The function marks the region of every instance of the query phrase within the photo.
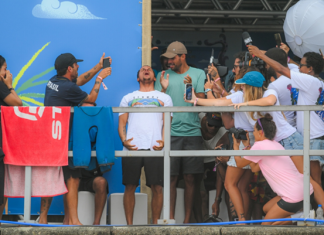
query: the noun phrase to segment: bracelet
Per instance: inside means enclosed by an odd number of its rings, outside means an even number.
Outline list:
[[[223,90],[221,95],[223,96],[223,95],[225,91],[226,90]]]
[[[104,84],[103,79],[101,76],[97,76],[97,78],[101,79],[103,88],[105,89],[103,90],[108,90],[107,86]]]
[[[8,90],[11,92],[11,91],[15,89],[13,88],[9,88]]]
[[[220,80],[220,77],[218,77],[218,78],[214,80],[214,84],[215,83]]]
[[[288,55],[287,59],[287,63],[291,62],[290,61],[290,57]]]
[[[249,145],[244,148],[243,149],[243,150],[247,150],[246,149],[251,147],[251,145]]]
[[[195,107],[197,103],[199,98],[196,98],[195,103],[194,101],[194,105]]]
[[[124,142],[128,139],[126,139],[122,141],[122,145],[124,146]]]

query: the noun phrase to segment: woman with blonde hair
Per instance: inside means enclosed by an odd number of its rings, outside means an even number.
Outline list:
[[[252,173],[248,165],[245,169],[237,168],[234,157],[231,157],[227,164],[228,164],[225,180],[225,187],[228,192],[233,203],[238,216],[240,221],[244,221],[248,211],[249,205],[249,201],[248,186],[252,177]],[[210,106],[226,106],[237,103],[240,103],[244,101],[243,92],[239,90],[231,95],[218,99],[198,99],[193,95],[193,100],[185,100],[188,102],[201,105]],[[251,121],[248,116],[246,112],[235,112],[232,121],[236,129],[242,129],[249,132],[250,139],[252,143],[254,139],[252,134],[254,125],[253,120]],[[264,77],[260,74],[259,80],[255,81],[258,83],[256,85],[262,88]],[[252,67],[248,67],[241,70],[240,74],[243,76],[245,71],[258,70]],[[245,148],[241,144],[241,149]],[[223,158],[220,160],[224,160]]]
[[[204,100],[193,97],[192,103],[193,102],[199,105],[208,106],[221,106],[232,105],[236,108],[243,105],[258,105],[262,106],[279,105],[278,96],[275,90],[269,89],[267,90],[264,86],[265,78],[260,72],[252,71],[247,73],[240,79],[236,80],[235,84],[240,84],[244,93],[239,93],[237,92],[226,98],[230,98],[232,102],[215,102],[215,100]],[[295,128],[290,125],[285,118],[282,112],[269,112],[273,117],[273,119],[277,126],[277,132],[275,137],[275,141],[282,142],[295,143],[295,145],[299,145],[303,143],[302,138]],[[246,113],[248,121],[253,128],[257,119],[263,116],[263,113],[259,112],[249,112]],[[236,193],[235,192],[232,198],[230,191],[230,195],[238,215],[241,216],[240,220],[245,220],[244,213],[242,218],[241,213],[242,209],[240,201],[234,198]],[[232,187],[230,178],[228,178],[228,183],[225,179],[225,186],[227,185],[229,190],[232,191],[231,188]],[[236,166],[235,160],[232,156],[228,164],[230,166]],[[253,129],[251,130],[243,129],[249,132],[251,141],[254,142],[252,133]],[[291,143],[291,148],[298,148]],[[243,197],[245,209],[246,204]]]

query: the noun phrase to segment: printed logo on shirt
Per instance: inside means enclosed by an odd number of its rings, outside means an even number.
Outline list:
[[[319,90],[318,89],[320,95],[319,96],[317,100],[316,105],[323,105],[324,97],[324,91],[322,87],[320,87]],[[324,111],[315,111],[316,114],[320,117],[323,122],[324,122]]]
[[[298,97],[299,93],[299,89],[293,88],[292,87],[290,83],[287,87],[288,90],[289,88],[291,96],[291,101],[292,105],[297,105]]]
[[[53,84],[50,80],[47,85],[47,87],[57,92],[58,92],[58,89],[59,85]]]
[[[143,96],[141,97],[133,97],[133,100],[128,103],[128,104],[129,107],[133,107],[138,105],[145,106],[149,106],[164,107],[164,102],[163,102],[156,97],[152,97],[146,96],[148,97]]]

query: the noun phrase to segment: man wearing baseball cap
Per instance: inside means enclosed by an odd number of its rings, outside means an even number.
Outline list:
[[[187,50],[183,43],[175,41],[168,46],[165,53],[160,56],[168,57],[168,63],[169,69],[158,74],[155,85],[155,89],[166,93],[171,96],[174,106],[193,106],[192,104],[186,103],[183,99],[184,92],[186,83],[191,83],[196,93],[196,97],[204,98],[204,81],[206,77],[203,70],[188,66],[186,60]],[[180,168],[181,166],[184,177],[185,185],[185,216],[184,223],[189,223],[194,197],[195,187],[199,187],[204,169],[203,158],[195,157],[173,157],[171,160],[171,189],[170,218],[174,219],[176,195],[176,185],[178,177],[180,173]],[[201,127],[198,115],[198,113],[174,113],[171,128],[171,150],[203,150],[203,141],[201,135]],[[198,220],[201,220],[201,212],[199,218]],[[197,201],[202,201],[198,199]]]
[[[46,87],[44,103],[45,106],[78,106],[85,102],[90,103],[94,103],[97,98],[102,80],[111,74],[111,67],[102,70],[105,53],[101,56],[99,63],[95,65],[92,69],[78,76],[78,69],[79,67],[78,62],[82,62],[84,60],[77,59],[70,53],[65,53],[58,56],[55,61],[55,67],[57,74],[49,80]],[[81,169],[74,169],[67,166],[63,166],[64,179],[68,190],[68,193],[64,197],[64,201],[65,217],[63,223],[71,225],[81,225],[80,221],[79,221],[77,212],[78,198],[78,190],[81,173]],[[83,85],[92,79],[100,70],[100,74],[96,77],[94,85],[89,95],[78,87]],[[42,203],[47,210],[42,210],[42,213],[47,213],[51,203],[52,198],[42,198]],[[73,119],[71,114],[70,127]],[[108,57],[110,61],[111,64],[111,61],[110,57]]]

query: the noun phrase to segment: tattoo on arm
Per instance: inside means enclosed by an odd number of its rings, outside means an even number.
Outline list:
[[[217,76],[217,72],[216,71],[212,71],[211,76],[213,78],[215,78]]]
[[[244,215],[245,214],[240,214],[240,218],[243,219],[241,218],[245,218]]]
[[[91,74],[90,75],[90,71],[88,74],[84,75],[84,78],[87,79],[89,78]]]
[[[99,93],[99,89],[95,89],[93,90],[97,93]]]
[[[100,84],[100,82],[96,80],[95,83],[96,84]]]

